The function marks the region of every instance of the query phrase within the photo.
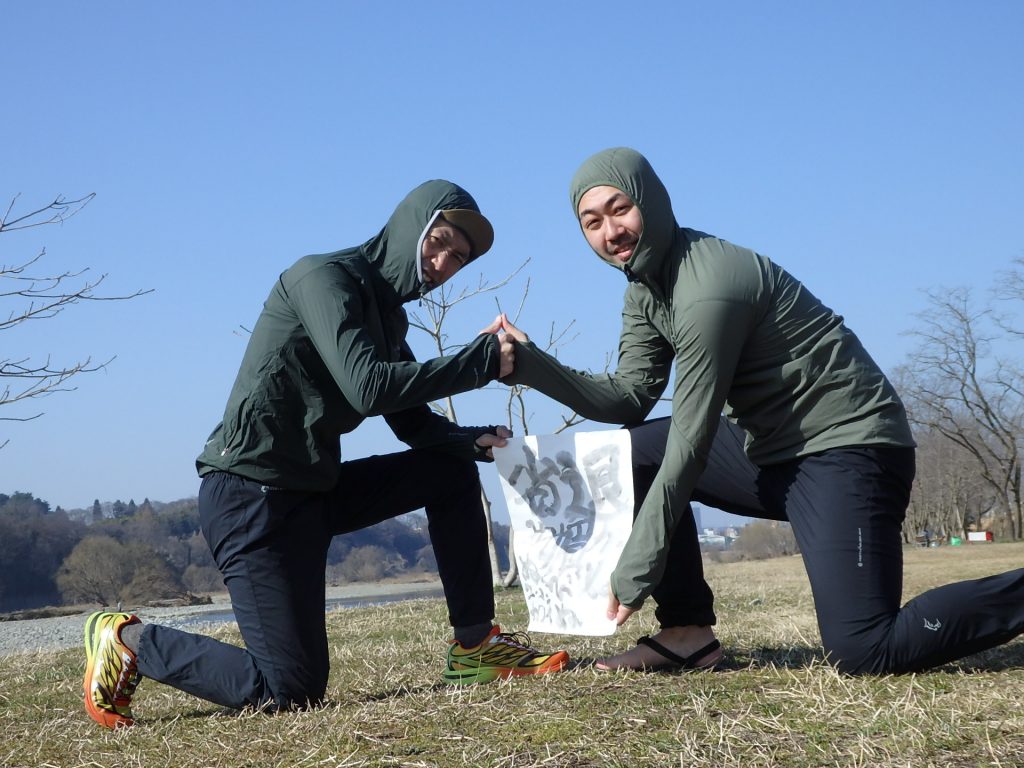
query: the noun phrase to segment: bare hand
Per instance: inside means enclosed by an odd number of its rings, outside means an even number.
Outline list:
[[[511,336],[503,333],[500,337],[500,356],[499,379],[503,379],[513,373],[515,362],[515,345]]]
[[[501,329],[508,335],[518,342],[528,342],[530,337],[510,322],[505,313],[502,313],[498,319],[501,325]]]
[[[502,329],[502,319],[503,315],[498,315],[491,324],[479,331],[479,334],[498,334]]]
[[[512,437],[512,431],[502,425],[496,428],[496,434],[492,433],[487,433],[481,436],[476,439],[476,445],[482,448],[486,448],[486,454],[488,458],[493,460],[493,454],[491,449],[494,447],[504,447],[507,443],[507,438]]]
[[[613,590],[610,587],[608,606],[606,614],[607,618],[615,621],[617,626],[623,625],[637,609],[622,605],[615,595]]]

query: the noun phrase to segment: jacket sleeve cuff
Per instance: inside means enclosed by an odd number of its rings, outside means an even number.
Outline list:
[[[500,372],[501,357],[500,352],[500,340],[496,334],[488,334],[489,338],[487,345],[488,362],[486,367],[488,381],[493,381],[498,380]]]
[[[513,372],[500,380],[503,384],[510,385],[518,384],[528,386],[535,386],[538,371],[542,369],[544,353],[539,350],[533,342],[517,342],[515,346],[515,362]]]
[[[633,580],[619,577],[614,571],[611,578],[611,588],[613,593],[620,604],[629,608],[636,610],[641,609],[650,590],[645,590],[641,588]]]

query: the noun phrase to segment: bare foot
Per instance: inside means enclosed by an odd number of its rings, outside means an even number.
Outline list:
[[[655,670],[660,668],[671,669],[679,666],[676,662],[665,657],[653,648],[639,642],[635,647],[623,653],[599,659],[595,663],[596,668],[603,671],[620,670]],[[685,658],[705,647],[715,639],[711,626],[667,627],[654,635],[651,639],[678,655]],[[711,668],[721,660],[723,652],[720,647],[693,661],[693,669],[702,669]]]

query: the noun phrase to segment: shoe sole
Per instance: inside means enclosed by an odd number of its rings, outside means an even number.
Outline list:
[[[709,661],[689,666],[683,666],[670,661],[652,665],[641,665],[637,666],[623,665],[614,667],[610,666],[599,666],[603,660],[596,660],[593,665],[594,669],[600,673],[605,674],[620,672],[665,673],[714,672],[725,661],[725,654],[720,649],[716,656]]]
[[[94,629],[97,622],[107,614],[99,612],[89,616],[84,626],[84,641],[87,661],[83,683],[84,701],[86,712],[95,721],[107,728],[112,729],[134,725],[134,720],[103,708],[97,705],[92,696],[92,685],[96,659],[100,644],[93,642],[95,636]]]
[[[459,686],[477,684],[486,684],[499,679],[507,679],[513,677],[521,677],[560,672],[567,666],[569,659],[568,655],[563,652],[554,655],[542,666],[535,668],[494,667],[471,668],[460,670],[446,669],[443,674],[443,678],[446,683]]]

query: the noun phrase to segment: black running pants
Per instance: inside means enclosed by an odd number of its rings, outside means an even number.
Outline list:
[[[202,529],[230,594],[233,609],[245,648],[154,624],[145,624],[138,646],[139,674],[232,709],[250,706],[277,709],[314,705],[324,699],[330,665],[325,623],[325,574],[327,550],[333,535],[352,531],[424,507],[452,624],[467,627],[492,620],[494,613],[493,590],[476,464],[439,451],[413,450],[342,463],[338,485],[329,493],[296,492],[268,487],[228,473],[212,473],[203,479],[198,499]]]
[[[757,467],[745,456],[743,431],[723,417],[708,460],[692,500],[742,516],[789,521],[799,545],[812,590],[820,633],[829,662],[848,673],[902,673],[926,669],[1004,643],[1024,632],[1024,568],[984,578],[946,585],[923,593],[901,607],[903,555],[901,529],[915,471],[914,449],[888,446],[835,449],[770,466]],[[661,626],[706,625],[714,623],[713,594],[705,581],[692,513],[680,523],[671,540],[668,568],[654,594]],[[637,509],[645,496],[664,455],[669,419],[658,419],[631,429]]]

